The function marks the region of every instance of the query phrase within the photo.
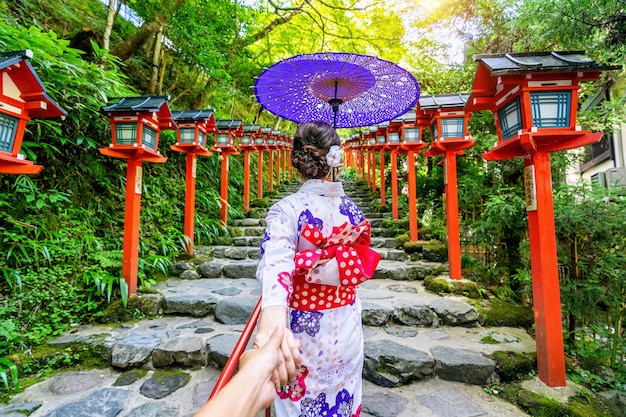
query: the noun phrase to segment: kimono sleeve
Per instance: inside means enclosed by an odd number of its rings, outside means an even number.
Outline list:
[[[282,207],[277,204],[270,208],[266,218],[266,230],[261,249],[262,256],[256,273],[256,277],[262,285],[262,308],[278,305],[288,307],[292,292],[292,274],[294,270],[294,259],[297,241],[297,234],[295,226]]]

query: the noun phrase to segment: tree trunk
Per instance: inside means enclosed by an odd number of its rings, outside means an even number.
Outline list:
[[[160,64],[161,60],[161,50],[163,42],[163,25],[158,30],[155,41],[155,45],[153,53],[152,62],[152,72],[148,88],[148,92],[151,96],[155,94],[158,80]]]
[[[109,0],[108,8],[108,12],[106,24],[103,36],[103,49],[109,49],[110,43],[110,38],[115,20],[119,12],[121,5],[121,0],[118,4],[117,9],[115,6],[115,0]]]
[[[123,43],[114,48],[111,52],[114,55],[118,57],[124,62],[134,56],[148,40],[152,38],[162,25],[159,22],[153,21],[144,24],[135,35]]]

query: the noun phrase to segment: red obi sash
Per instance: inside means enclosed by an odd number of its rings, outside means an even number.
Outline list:
[[[290,303],[291,308],[309,311],[330,309],[350,304],[356,299],[356,286],[372,277],[381,258],[380,254],[370,248],[370,241],[371,227],[369,221],[365,220],[357,225],[352,225],[347,222],[338,227],[334,227],[330,236],[324,237],[321,232],[309,224],[305,224],[299,236],[314,245],[315,249],[303,250],[295,254],[295,270],[293,276],[293,292]]]

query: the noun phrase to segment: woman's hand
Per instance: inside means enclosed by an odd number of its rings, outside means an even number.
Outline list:
[[[259,323],[258,330],[254,342],[254,348],[259,349],[266,345],[277,326],[281,326],[285,329],[280,347],[281,355],[278,366],[274,372],[274,380],[279,382],[279,386],[283,386],[291,382],[295,379],[297,370],[301,367],[300,344],[295,338],[293,334],[287,326],[287,308],[280,306],[271,306],[263,309]]]
[[[274,399],[276,394],[276,381],[274,377],[274,372],[282,355],[280,348],[284,335],[284,327],[280,326],[275,329],[268,341],[262,349],[254,349],[244,352],[239,361],[239,369],[230,382],[199,410],[193,417],[204,417],[227,416],[250,417],[256,416],[260,410],[268,407]]]

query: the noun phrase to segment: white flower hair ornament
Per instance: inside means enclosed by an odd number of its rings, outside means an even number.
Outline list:
[[[330,148],[326,156],[327,164],[332,168],[340,167],[342,163],[343,152],[341,148],[336,145],[330,146]]]

